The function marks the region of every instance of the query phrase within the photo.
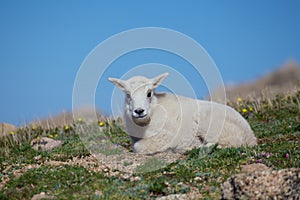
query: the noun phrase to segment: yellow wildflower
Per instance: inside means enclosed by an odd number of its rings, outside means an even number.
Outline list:
[[[67,124],[64,128],[65,131],[69,130],[70,128]]]
[[[101,121],[98,123],[100,127],[103,127],[104,126],[104,122]]]
[[[32,125],[31,128],[33,130],[35,130],[36,129],[34,125]]]
[[[249,111],[253,111],[253,108],[251,107],[250,106]]]
[[[10,134],[13,135],[16,133],[13,131],[11,131]]]
[[[243,111],[241,112],[246,113],[247,111],[247,109],[245,108],[241,110]]]
[[[48,136],[51,138],[53,138],[53,135],[51,134]]]
[[[54,137],[57,138],[58,138],[58,134],[55,134]]]
[[[237,100],[239,102],[243,101],[241,100],[243,99],[239,97]]]
[[[82,118],[79,117],[78,120],[78,122],[82,122]]]

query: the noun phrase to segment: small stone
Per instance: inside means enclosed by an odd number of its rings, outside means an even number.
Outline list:
[[[121,178],[124,180],[126,180],[130,179],[130,174],[124,174]]]
[[[131,182],[136,181],[140,181],[142,179],[138,176],[134,177],[131,177],[130,180]]]
[[[110,170],[106,168],[102,170],[105,172],[106,173]]]
[[[181,186],[185,184],[182,182],[180,182],[176,185]]]
[[[56,199],[56,197],[54,196],[48,195],[44,192],[39,193],[41,194],[37,194],[32,197],[31,200],[35,200],[50,199]]]
[[[36,156],[35,155],[34,160],[36,160],[37,161],[41,159],[43,157],[40,155]]]
[[[98,197],[102,196],[102,191],[98,190],[95,190],[94,194],[96,194],[94,195]]]
[[[27,165],[29,166],[26,168],[30,169],[35,168],[31,165]]]
[[[51,151],[53,148],[58,147],[62,145],[62,141],[58,140],[56,140],[46,137],[40,137],[42,138],[37,138],[32,140],[31,143],[31,147],[34,149],[38,151]]]
[[[167,188],[168,187],[170,186],[169,182],[165,181],[164,184]]]
[[[7,172],[13,167],[10,165],[6,167],[2,172],[3,174],[7,174]]]

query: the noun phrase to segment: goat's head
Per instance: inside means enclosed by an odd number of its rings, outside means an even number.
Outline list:
[[[151,104],[156,102],[156,98],[154,95],[154,89],[158,87],[166,76],[169,74],[165,73],[151,79],[141,76],[136,76],[131,78],[127,80],[122,80],[114,78],[109,78],[109,81],[113,82],[117,87],[124,91],[126,96],[125,111],[127,115],[131,117],[134,123],[139,126],[145,126],[149,124],[151,120],[150,115],[151,117]]]

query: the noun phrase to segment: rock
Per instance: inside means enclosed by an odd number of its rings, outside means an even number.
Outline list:
[[[0,123],[0,137],[7,135],[12,131],[15,131],[19,128],[11,124],[5,123]]]
[[[40,155],[37,156],[36,157],[35,155],[34,160],[38,161],[41,160],[42,156]]]
[[[94,195],[98,198],[100,198],[102,195],[102,191],[98,190],[95,190],[95,191]]]
[[[300,186],[300,168],[290,168],[292,169],[275,170],[267,169],[255,171],[250,171],[246,173],[236,174],[226,180],[221,187],[222,189],[222,199],[300,199],[300,192],[299,194]],[[253,169],[258,166],[255,166]]]
[[[62,145],[62,141],[59,140],[55,140],[50,138],[44,137],[40,137],[42,138],[37,138],[32,140],[31,143],[31,147],[36,150],[39,151],[50,151],[54,148]]]
[[[41,194],[37,194],[32,197],[31,200],[35,200],[48,199],[56,199],[56,197],[54,196],[48,195],[44,192],[39,193]]]

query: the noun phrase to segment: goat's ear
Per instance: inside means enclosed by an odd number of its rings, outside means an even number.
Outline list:
[[[153,88],[157,88],[162,82],[164,79],[165,78],[169,75],[169,73],[165,73],[163,74],[156,76],[158,77],[153,78]]]
[[[127,89],[127,86],[126,81],[120,79],[112,78],[108,78],[109,81],[113,83],[119,88],[124,91],[128,90]]]

